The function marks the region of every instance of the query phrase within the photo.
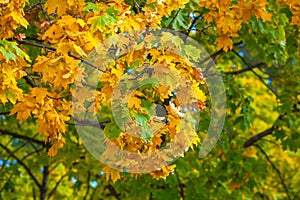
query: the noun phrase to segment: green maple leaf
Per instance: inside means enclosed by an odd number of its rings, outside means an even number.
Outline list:
[[[3,47],[0,47],[0,51],[4,54],[6,61],[8,61],[12,60],[16,61],[16,56],[13,52],[8,50]]]
[[[105,15],[103,16],[97,16],[92,18],[93,24],[93,28],[95,29],[99,28],[100,31],[103,31],[106,26],[110,26],[116,23],[119,20],[116,17],[116,16],[118,13],[119,12],[112,7],[109,7],[106,11]]]
[[[150,118],[149,116],[145,114],[135,113],[134,115],[137,126],[138,125],[142,127],[147,127],[148,121]]]
[[[111,123],[107,125],[106,125],[104,129],[104,133],[111,139],[117,138],[122,131],[115,123]]]

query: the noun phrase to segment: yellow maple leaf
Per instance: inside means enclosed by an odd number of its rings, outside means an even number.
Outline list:
[[[62,136],[62,138],[55,140],[54,144],[53,145],[48,151],[48,156],[53,156],[57,154],[58,150],[59,149],[63,147],[65,143],[65,140]]]
[[[135,96],[132,96],[129,101],[128,104],[128,106],[131,110],[133,108],[140,109],[141,107],[141,99]]]
[[[193,140],[190,147],[191,147],[193,151],[194,149],[194,144],[196,147],[199,143],[200,145],[200,137],[199,139],[198,135],[196,135]]]
[[[31,91],[31,96],[36,98],[36,102],[42,105],[44,105],[44,100],[47,96],[48,95],[49,95],[47,88],[32,88]]]
[[[66,0],[47,0],[45,4],[45,6],[47,10],[48,14],[52,14],[52,13],[56,12],[56,8],[57,10],[58,17],[66,13],[66,12],[69,7]]]
[[[197,99],[203,102],[207,101],[206,100],[206,97],[203,91],[199,88],[197,83],[195,84],[193,84],[192,87],[194,92]]]
[[[220,36],[216,39],[218,46],[219,51],[221,49],[223,49],[226,53],[229,49],[230,51],[233,47],[233,42],[228,36],[224,35],[222,36]]]
[[[25,27],[27,27],[29,24],[27,21],[20,13],[16,12],[15,13],[14,11],[10,14],[15,21]]]
[[[171,96],[172,96],[172,92],[170,91],[168,87],[162,85],[158,85],[160,86],[157,88],[157,93],[162,101],[165,99],[168,99],[170,95]]]
[[[260,18],[264,21],[262,22],[271,21],[272,21],[272,14],[267,14],[269,13],[262,12],[260,17],[262,17]]]
[[[11,109],[10,115],[12,115],[16,113],[17,113],[17,119],[20,121],[24,121],[30,116],[31,112],[31,110],[26,107],[23,103],[20,103],[16,104],[12,110]]]
[[[114,183],[119,179],[121,178],[120,173],[119,171],[109,167],[104,167],[102,170],[102,172],[106,172],[107,173],[106,176],[106,181],[109,181],[111,179],[113,182]]]
[[[167,176],[172,172],[173,172],[176,166],[175,163],[174,165],[166,166],[162,168],[159,170],[151,172],[150,174],[153,178],[158,179],[163,178],[161,179],[166,179]]]

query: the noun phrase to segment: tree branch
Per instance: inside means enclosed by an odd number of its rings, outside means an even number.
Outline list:
[[[32,155],[36,153],[38,153],[44,149],[44,147],[39,149],[38,149],[26,154],[21,160],[23,161],[23,160]]]
[[[2,181],[6,180],[5,184],[4,185],[0,190],[0,195],[4,189],[5,190],[6,183],[7,185],[11,180],[14,174],[15,173],[10,173],[10,175],[8,179],[0,179],[0,181]],[[1,195],[0,198],[1,200]]]
[[[197,20],[198,20],[204,15],[201,14],[199,15],[193,19],[193,20],[186,34],[188,37],[192,29],[196,24]]]
[[[87,190],[84,197],[84,200],[86,200],[90,189],[90,178],[91,174],[89,170],[88,172],[87,183]]]
[[[28,76],[25,76],[23,77],[28,84],[32,87],[36,87],[36,86],[31,79],[30,80]]]
[[[92,193],[90,197],[90,200],[93,200],[94,198],[94,196],[98,188],[95,188]]]
[[[136,0],[133,0],[135,4],[136,10],[136,14],[137,14],[141,12],[141,8],[142,8],[137,2]]]
[[[46,197],[48,182],[49,171],[49,167],[48,166],[44,166],[43,169],[43,179],[42,184],[40,188],[40,200],[44,200]]]
[[[52,24],[51,20],[48,14],[45,10],[42,4],[39,5],[39,6],[43,13],[45,17],[46,19],[47,17],[47,19],[51,26]],[[42,0],[40,0],[40,1],[41,1]]]
[[[178,184],[180,191],[180,195],[182,200],[185,200],[184,188],[184,184],[182,184],[178,174],[176,173],[175,172],[177,179]]]
[[[274,130],[274,126],[272,126],[272,127],[254,136],[249,139],[244,143],[243,147],[246,148],[251,147],[249,146],[254,145],[255,142],[259,140],[268,135],[272,134],[272,133]]]
[[[101,128],[105,128],[106,125],[112,121],[97,122],[89,121],[76,121],[74,122],[66,122],[66,124],[76,126],[74,125],[79,126],[85,126],[98,127],[100,126]]]
[[[0,115],[9,115],[10,113],[10,111],[6,111],[4,112],[0,112]]]
[[[53,195],[61,181],[66,177],[69,171],[68,172],[61,176],[61,177],[56,183],[56,184],[49,194],[48,197],[49,200],[52,195]]]
[[[24,168],[27,172],[34,182],[38,187],[39,188],[41,188],[41,185],[33,174],[25,163],[21,160],[8,149],[7,147],[0,143],[0,146],[8,153],[17,160],[20,165],[24,167]]]
[[[240,70],[235,71],[225,72],[226,75],[238,75],[245,72],[250,71],[252,71],[252,69],[259,68],[263,66],[264,65],[266,64],[263,63],[259,63],[253,66],[249,66],[246,68],[244,68]]]
[[[23,77],[26,81],[31,87],[37,87],[37,85],[34,80],[34,79],[30,73],[25,69],[24,70],[27,74],[28,75]]]
[[[28,7],[28,8],[24,10],[24,12],[28,12],[33,9],[40,5],[44,4],[46,2],[37,2],[37,3],[33,5]]]
[[[110,184],[104,187],[107,188],[112,195],[118,200],[122,199],[120,198],[120,194],[117,193],[114,187]]]
[[[23,44],[26,45],[40,48],[44,49],[48,51],[55,52],[56,50],[56,48],[40,44],[36,43],[29,42],[24,40],[19,40],[19,39],[15,37],[14,40],[18,42],[19,44]]]
[[[35,143],[43,146],[44,147],[46,146],[44,142],[33,138],[31,137],[26,136],[15,133],[5,130],[0,129],[0,133],[4,135],[7,135],[12,136],[16,138],[27,140],[27,141]]]
[[[36,200],[36,195],[34,185],[32,188],[33,195],[33,199]]]
[[[212,58],[214,61],[218,55],[222,53],[224,53],[223,49],[221,49],[209,56],[208,56],[199,62],[198,64],[201,65],[203,64]],[[244,43],[242,42],[236,42],[238,43],[234,43],[233,46],[234,47],[238,46]]]
[[[265,82],[262,77],[253,70],[250,70],[254,73],[252,74],[256,74],[254,75],[258,77],[258,78],[263,84],[264,85],[278,98],[278,95],[276,91],[271,87],[267,84]]]
[[[6,135],[12,136],[19,139],[23,139],[28,141],[31,142],[44,146],[46,146],[44,142],[36,139],[35,138],[22,135],[15,133],[5,130],[0,129],[0,133]]]
[[[258,145],[257,144],[253,144],[253,146],[257,147],[264,155],[269,163],[270,163],[273,169],[275,170],[279,177],[282,185],[283,185],[285,192],[289,200],[291,200],[291,198],[289,194],[288,189],[284,181],[280,171],[278,169],[270,159],[266,152]]]
[[[265,82],[262,77],[253,70],[254,68],[255,67],[251,65],[242,57],[235,51],[233,50],[232,52],[239,58],[240,58],[242,62],[246,65],[253,74],[258,77],[258,78],[261,82],[263,84],[277,97],[278,97],[278,95],[274,89],[272,88],[267,84]]]
[[[174,16],[171,21],[168,25],[167,28],[170,28],[171,25],[177,17],[179,13],[181,10],[181,9],[180,7]]]
[[[22,44],[35,47],[41,48],[51,52],[55,52],[57,49],[53,47],[48,46],[36,43],[29,42],[27,41],[17,39],[19,38],[14,38],[14,40],[18,42],[20,44]],[[70,53],[68,55],[73,58],[79,60],[85,64],[86,64],[102,72],[104,72],[104,71],[100,69],[100,68],[95,65],[84,59],[74,55]]]

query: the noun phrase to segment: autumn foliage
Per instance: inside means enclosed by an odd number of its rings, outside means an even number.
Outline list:
[[[201,63],[204,59],[202,51],[184,43],[184,38],[178,39],[172,33],[164,32],[158,40],[150,31],[155,30],[172,29],[191,37],[204,47],[216,63],[224,78],[228,100],[228,120],[223,131],[233,137],[232,132],[248,132],[247,139],[262,132],[266,136],[275,132],[274,138],[279,141],[284,150],[298,151],[299,143],[299,123],[299,62],[300,2],[293,0],[203,0],[198,1],[180,0],[120,0],[110,1],[58,0],[37,1],[33,0],[0,0],[0,97],[1,111],[15,123],[21,126],[33,123],[31,130],[38,133],[46,146],[47,156],[54,159],[75,137],[74,127],[76,123],[88,123],[85,117],[89,114],[93,116],[102,113],[98,119],[109,141],[123,150],[141,155],[135,158],[146,165],[155,164],[155,159],[143,161],[142,154],[155,152],[179,136],[179,141],[185,141],[188,148],[183,151],[177,143],[178,149],[172,146],[173,157],[184,157],[185,151],[198,149],[206,132],[202,126],[197,130],[188,125],[181,125],[182,111],[185,106],[197,112],[209,114],[211,104],[205,78],[205,73],[194,66],[193,62]],[[173,77],[165,81],[165,85],[154,82],[136,90],[129,96],[120,95],[113,97],[113,91],[120,86],[120,82],[124,76],[129,80],[144,81],[134,74],[138,72],[143,74],[151,71],[151,78],[159,80],[170,76],[169,70],[174,72]],[[129,124],[125,131],[120,129],[113,117],[111,104],[113,99],[117,99],[120,105],[125,103],[135,124]],[[233,180],[226,185],[226,190],[238,190],[249,182],[256,182],[255,178],[251,179],[251,172],[245,171],[242,181]],[[176,163],[147,173],[156,179],[165,179],[175,171]],[[106,175],[106,180],[115,182],[123,177],[114,167],[98,165]],[[154,117],[157,104],[163,106],[167,112],[166,123]],[[229,162],[234,156],[227,158],[223,150],[218,149],[216,153],[218,160],[212,164],[217,167],[216,162]],[[121,48],[117,51],[113,51],[117,58],[112,61],[102,57],[115,45]],[[257,158],[257,154],[250,149],[238,153],[250,159]],[[142,39],[136,40],[131,38],[139,34],[136,30],[147,30]],[[241,139],[229,148],[236,149],[246,141]],[[109,145],[104,154],[112,157],[114,149]],[[154,40],[163,45],[156,48],[146,49],[152,45]],[[144,47],[121,56],[118,52]],[[122,38],[115,44],[108,39],[115,36]],[[138,168],[137,163],[127,162],[128,168]],[[90,77],[101,71],[101,76],[99,80]],[[85,115],[78,118],[74,117],[74,110]],[[245,72],[253,72],[253,74],[234,79]],[[130,132],[140,132],[142,137],[134,137]],[[185,52],[186,59],[173,52]],[[249,55],[249,60],[240,55],[242,51]],[[285,190],[279,194],[288,197],[289,193]],[[161,156],[168,161],[169,152]],[[126,82],[122,83],[122,87],[132,87]],[[271,102],[273,106],[255,102]],[[247,148],[259,140],[251,140]],[[252,83],[257,90],[248,89]],[[199,172],[190,171],[196,178]],[[120,161],[119,165],[125,166],[125,161]],[[9,125],[5,125],[2,130],[9,129]],[[264,117],[268,118],[262,122],[258,120]],[[266,192],[256,188],[252,191]],[[77,91],[74,87],[85,88]],[[97,58],[91,60],[91,55]],[[86,96],[93,97],[86,100]],[[159,130],[154,136],[155,130]]]

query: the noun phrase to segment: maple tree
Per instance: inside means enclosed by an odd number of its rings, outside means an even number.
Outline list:
[[[0,166],[0,199],[36,198],[39,194],[40,199],[81,198],[100,199],[104,198],[119,199],[217,199],[221,198],[236,199],[300,199],[300,193],[299,115],[300,107],[300,47],[300,3],[293,0],[174,0],[117,0],[113,1],[55,0],[42,1],[34,0],[0,0],[0,131],[1,135]],[[205,158],[199,158],[213,115],[219,115],[226,118],[219,138],[212,151]],[[207,74],[214,62],[220,74],[209,74],[222,77],[225,85],[226,99],[221,96],[215,102],[212,98],[213,92],[220,89],[216,84],[211,92]],[[200,113],[201,116],[195,130],[194,116]],[[165,114],[159,117],[156,111],[160,106]],[[213,110],[217,103],[223,109]],[[193,42],[197,42],[200,46],[192,46]],[[106,144],[104,149],[98,143]],[[98,154],[105,155],[100,160]],[[227,110],[222,103],[226,101]],[[119,155],[118,149],[124,150]]]

